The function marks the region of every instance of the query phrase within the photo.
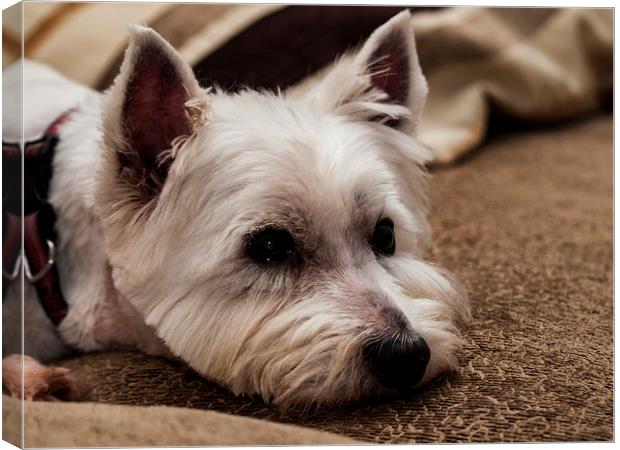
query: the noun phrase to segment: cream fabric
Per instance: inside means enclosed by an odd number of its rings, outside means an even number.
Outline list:
[[[24,402],[24,435],[23,446],[19,419],[21,406],[19,400],[3,395],[3,439],[21,447],[101,447],[144,446],[271,445],[348,444],[357,443],[353,439],[293,425],[289,425],[210,411],[164,406],[127,406],[96,403],[74,403]]]
[[[613,23],[611,10],[599,9],[557,9],[524,36],[519,33],[519,28],[532,27],[527,21],[515,21],[511,10],[476,8],[450,9],[438,14],[421,14],[412,18],[420,42],[432,47],[439,53],[448,51],[442,45],[443,37],[452,34],[462,37],[461,45],[481,49],[482,55],[445,63],[425,69],[430,91],[422,119],[420,139],[433,149],[436,163],[450,162],[477,146],[484,139],[491,103],[508,115],[533,122],[544,122],[572,117],[598,108],[601,94],[611,90],[613,82],[611,68],[613,41]],[[475,30],[488,30],[483,41],[477,40],[474,34]],[[505,35],[496,39],[491,30],[503,30]],[[425,47],[424,52],[434,50]]]
[[[449,163],[478,146],[485,136],[490,114],[495,110],[515,119],[536,122],[545,122],[574,117],[598,108],[602,94],[610,94],[613,83],[612,72],[613,23],[612,9],[488,8],[473,7],[469,8],[449,8],[415,13],[412,19],[423,69],[428,79],[430,91],[420,129],[421,140],[433,149],[435,163]],[[98,86],[118,64],[126,43],[126,23],[132,22],[149,24],[162,32],[192,64],[199,62],[248,26],[283,7],[279,5],[223,5],[219,4],[179,5],[162,3],[92,4],[68,4],[24,3],[24,31],[26,56],[49,64],[68,76],[90,86]],[[19,10],[14,7],[5,14],[6,63],[19,56],[6,54],[19,47]]]

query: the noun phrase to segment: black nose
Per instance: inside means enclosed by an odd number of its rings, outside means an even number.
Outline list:
[[[364,356],[371,370],[383,386],[390,389],[403,389],[413,386],[422,380],[428,363],[430,359],[430,349],[422,337],[413,333],[409,333],[395,337],[385,338],[368,344],[364,349]]]

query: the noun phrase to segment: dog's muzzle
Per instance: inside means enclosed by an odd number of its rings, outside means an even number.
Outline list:
[[[402,332],[395,336],[385,338],[369,343],[364,349],[363,353],[371,371],[376,377],[382,386],[389,389],[403,390],[414,386],[422,380],[431,354],[428,346],[422,337],[415,333],[409,332]]]

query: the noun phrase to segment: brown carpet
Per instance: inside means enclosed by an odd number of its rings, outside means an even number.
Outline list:
[[[543,441],[608,440],[613,439],[612,246],[612,116],[606,115],[552,129],[498,136],[461,164],[436,171],[432,185],[434,243],[431,258],[454,271],[470,290],[474,317],[468,331],[468,342],[461,359],[463,368],[416,397],[377,401],[343,409],[321,411],[305,415],[282,415],[257,400],[238,398],[203,380],[181,364],[134,353],[93,354],[65,360],[62,365],[73,368],[93,386],[93,400],[120,404],[188,406],[304,425],[372,442],[391,443],[434,442]]]

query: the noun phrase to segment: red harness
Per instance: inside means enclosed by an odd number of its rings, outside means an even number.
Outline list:
[[[57,118],[46,130],[42,138],[25,143],[23,155],[23,185],[22,181],[22,155],[20,142],[2,142],[3,168],[3,254],[2,262],[3,288],[3,301],[9,284],[18,278],[23,267],[25,278],[35,287],[40,303],[53,324],[58,326],[69,310],[62,294],[58,272],[55,260],[55,243],[56,237],[54,228],[55,218],[54,210],[47,200],[49,185],[52,175],[52,165],[55,148],[59,140],[58,135],[59,128],[74,110],[69,110]],[[22,249],[22,228],[23,232],[23,252]]]

